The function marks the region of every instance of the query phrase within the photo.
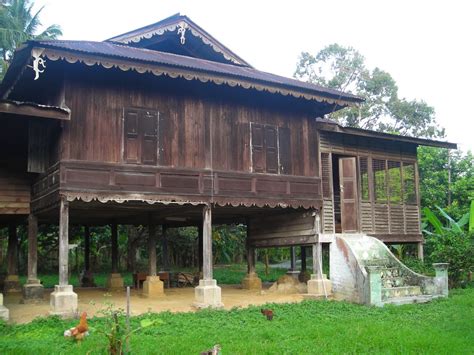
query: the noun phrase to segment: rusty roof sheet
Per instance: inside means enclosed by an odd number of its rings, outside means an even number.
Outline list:
[[[86,54],[123,59],[138,62],[156,64],[177,68],[181,68],[199,72],[211,73],[221,75],[228,77],[244,79],[262,83],[266,83],[291,89],[346,101],[354,103],[363,101],[363,99],[357,96],[305,82],[257,70],[253,68],[233,65],[216,62],[180,55],[153,50],[143,49],[115,43],[107,42],[81,41],[57,40],[48,40],[44,41],[29,41],[28,44],[33,47],[48,48]]]

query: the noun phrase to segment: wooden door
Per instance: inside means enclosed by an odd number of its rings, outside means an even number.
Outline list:
[[[341,207],[341,217],[342,233],[354,233],[358,232],[358,210],[357,187],[357,182],[356,157],[351,157],[349,158],[339,158],[339,175]]]

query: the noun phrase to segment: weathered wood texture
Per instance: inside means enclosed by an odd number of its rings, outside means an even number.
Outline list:
[[[38,238],[37,240],[38,234],[38,220],[36,216],[31,213],[28,217],[28,276],[28,280],[37,280],[37,260]]]
[[[248,103],[193,95],[184,95],[132,85],[120,87],[105,83],[80,81],[75,77],[66,82],[66,102],[72,111],[71,121],[64,124],[63,159],[121,163],[126,161],[124,154],[124,113],[133,108],[141,108],[159,113],[158,132],[158,165],[172,167],[197,169],[212,168],[216,170],[251,172],[250,131],[250,123],[273,126],[279,128],[285,137],[288,129],[290,153],[288,157],[283,155],[281,164],[286,165],[282,172],[290,175],[314,177],[319,175],[316,130],[313,115],[297,113],[288,109],[284,111],[267,106],[253,106]],[[282,138],[281,146],[289,143]]]
[[[312,212],[290,212],[283,215],[263,216],[249,219],[248,232],[248,245],[252,247],[272,247],[298,245],[308,245],[316,242],[315,218]]]
[[[320,141],[322,178],[322,189],[324,202],[323,219],[324,233],[333,233],[334,229],[333,223],[334,207],[340,198],[332,185],[332,173],[331,156],[333,155],[357,157],[358,163],[359,219],[360,231],[376,236],[383,240],[390,241],[392,236],[398,241],[417,241],[422,239],[420,228],[419,199],[418,177],[416,160],[417,158],[416,145],[407,143],[395,142],[389,142],[374,138],[350,136],[337,133],[319,132]],[[384,201],[376,199],[374,187],[374,171],[376,164],[381,165],[376,168],[383,170],[386,181],[382,189],[386,196]],[[401,190],[397,191],[400,199],[395,201],[391,196],[392,192],[389,183],[391,176],[388,172],[392,166],[398,169],[400,175],[396,175],[396,179],[401,179]],[[408,196],[408,192],[404,191],[405,185],[404,177],[408,175],[408,169],[413,169],[413,185],[414,196]],[[366,193],[361,180],[361,171],[366,171]]]
[[[69,203],[64,199],[66,198],[61,198],[60,202],[59,231],[59,286],[67,286],[69,282],[68,277],[69,277],[68,270],[69,243]]]
[[[2,114],[0,117],[0,123],[1,127],[0,132],[0,215],[25,215],[29,214],[30,208],[30,201],[31,179],[30,175],[26,173],[28,148],[28,121],[17,117]]]
[[[30,202],[31,178],[25,173],[19,173],[7,171],[7,167],[4,166],[0,168],[0,214],[16,214],[27,215],[30,210]]]

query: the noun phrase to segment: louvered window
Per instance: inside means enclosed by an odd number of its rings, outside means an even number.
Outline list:
[[[291,174],[291,153],[290,130],[287,128],[279,128],[275,126],[251,123],[251,141],[252,163],[252,168],[254,172],[262,173],[281,174]]]
[[[133,163],[151,165],[155,165],[157,162],[158,126],[158,112],[154,110],[128,108],[124,110],[124,160],[129,163]]]
[[[331,199],[331,187],[330,183],[331,175],[330,156],[329,153],[321,153],[321,157],[322,177],[322,186],[323,198],[327,199]]]
[[[361,199],[364,201],[369,201],[370,196],[369,193],[369,177],[368,162],[368,158],[366,157],[360,157],[359,160],[360,177],[361,189]]]
[[[402,200],[402,187],[400,162],[396,161],[388,161],[388,168],[389,190],[389,196],[391,204],[401,204]]]
[[[414,163],[403,162],[403,195],[405,204],[417,204],[417,200],[415,180],[415,167]]]
[[[373,167],[374,179],[374,184],[375,202],[387,202],[387,189],[386,166],[386,160],[373,159],[372,163]]]

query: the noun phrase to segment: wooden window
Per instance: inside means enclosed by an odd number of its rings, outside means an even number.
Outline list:
[[[374,186],[375,202],[387,202],[387,189],[386,166],[386,161],[378,159],[373,159],[372,163],[373,167],[374,179]]]
[[[405,204],[417,204],[417,199],[415,179],[415,167],[414,163],[403,162],[403,195]]]
[[[128,108],[124,110],[124,160],[129,163],[133,163],[151,165],[156,165],[158,156],[158,112],[154,110],[136,109]]]
[[[370,196],[369,193],[369,175],[368,162],[368,158],[366,157],[360,157],[359,160],[360,184],[361,182],[361,200],[365,201],[369,201]]]
[[[261,173],[282,174],[291,174],[291,153],[290,130],[287,128],[278,128],[274,126],[251,123],[251,140],[252,166],[253,172]]]
[[[388,177],[389,195],[390,203],[395,204],[402,204],[402,189],[401,170],[401,166],[400,162],[394,161],[388,161]]]

